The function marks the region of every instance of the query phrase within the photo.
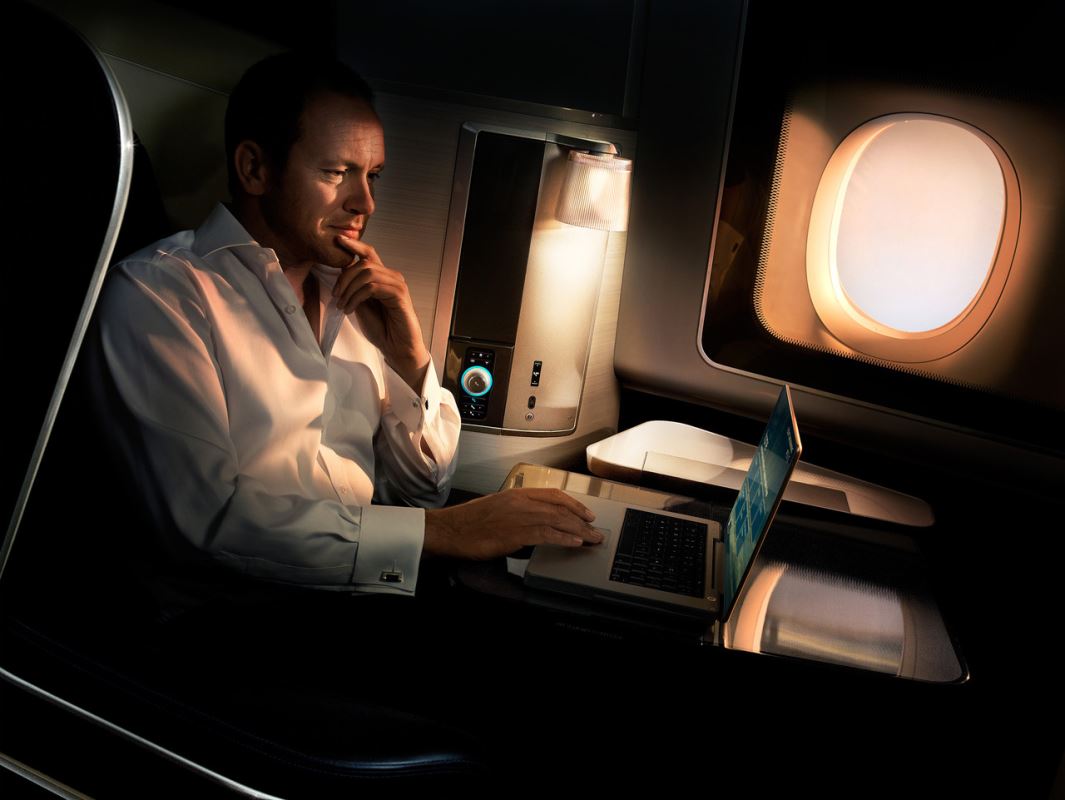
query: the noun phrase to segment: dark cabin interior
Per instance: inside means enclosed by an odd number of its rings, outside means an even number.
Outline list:
[[[28,154],[13,160],[18,263],[6,338],[33,336],[33,347],[12,347],[15,425],[9,438],[4,501],[11,517],[0,560],[2,602],[0,784],[13,798],[58,785],[88,796],[323,797],[376,789],[518,792],[533,788],[719,788],[842,795],[994,792],[1017,797],[1058,797],[1065,786],[1059,667],[1045,642],[1059,614],[1060,515],[1065,509],[1065,328],[1058,310],[1065,299],[1065,119],[1053,13],[1039,5],[984,11],[898,1],[872,11],[827,1],[784,9],[759,0],[592,2],[308,2],[296,7],[178,2],[77,4],[60,1],[13,5],[11,32],[42,44],[13,69],[13,141]],[[801,462],[823,478],[805,498],[785,495],[760,563],[800,565],[764,605],[778,622],[758,627],[761,652],[738,643],[738,625],[681,622],[647,611],[604,611],[524,586],[501,560],[426,566],[415,599],[378,596],[354,610],[312,591],[264,586],[249,577],[209,574],[247,599],[207,612],[217,643],[251,655],[220,680],[197,654],[160,665],[147,637],[157,601],[129,576],[163,570],[143,508],[85,397],[97,378],[81,352],[108,265],[173,231],[193,228],[226,191],[220,115],[242,70],[270,52],[313,47],[341,57],[371,82],[390,151],[372,241],[402,269],[443,382],[459,397],[474,397],[454,365],[455,341],[495,353],[496,386],[488,419],[465,415],[451,504],[520,484],[588,490],[633,483],[644,504],[726,523],[740,483],[705,479],[678,467],[637,467],[596,473],[592,456],[607,438],[664,421],[693,427],[732,443],[741,480],[781,385],[791,386],[803,447]],[[963,313],[986,316],[868,348],[865,327],[839,323],[788,292],[814,272],[804,252],[832,151],[865,123],[891,114],[968,126],[1006,153],[1003,225],[992,271]],[[633,163],[627,230],[584,234],[597,271],[584,291],[577,276],[556,295],[588,295],[572,405],[551,418],[550,355],[564,350],[560,329],[532,336],[536,247],[551,241],[539,215],[542,131],[549,147],[608,146]],[[524,288],[509,317],[473,289],[474,212],[461,212],[490,135],[517,140],[531,154],[521,270],[503,287]],[[323,665],[320,685],[285,682],[286,669],[353,620],[396,661],[394,681],[485,673],[479,691],[429,710],[365,689],[338,688],[349,665]],[[946,633],[905,648],[861,640],[816,654],[822,630],[796,623],[805,583],[841,575],[819,612],[840,619],[908,597],[897,623],[912,633],[932,619]],[[928,518],[914,524],[857,509],[855,487],[904,498]],[[522,364],[544,351],[545,387],[526,390]],[[110,92],[100,60],[122,91],[128,117],[100,102]],[[514,184],[484,205],[510,215]],[[919,670],[940,655],[952,666],[935,678]]]

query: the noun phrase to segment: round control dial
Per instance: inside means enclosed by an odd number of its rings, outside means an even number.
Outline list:
[[[493,382],[492,374],[483,366],[471,366],[464,371],[460,380],[460,383],[464,391],[472,397],[479,397],[485,395],[491,390]]]

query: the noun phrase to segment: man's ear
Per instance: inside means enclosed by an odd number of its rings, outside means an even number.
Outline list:
[[[243,140],[237,146],[234,153],[234,158],[237,177],[245,193],[254,196],[260,196],[265,193],[270,180],[269,167],[263,150],[257,143],[251,140]]]

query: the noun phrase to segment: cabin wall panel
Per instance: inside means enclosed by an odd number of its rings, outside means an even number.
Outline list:
[[[705,284],[723,173],[742,33],[743,1],[699,4],[667,0],[650,4],[639,127],[640,158],[634,171],[632,208],[615,354],[615,370],[626,386],[764,420],[777,394],[778,381],[711,362],[699,347]],[[884,453],[921,463],[933,463],[960,476],[979,475],[984,479],[1046,492],[1063,488],[1065,469],[1060,456],[1001,440],[946,422],[935,422],[802,387],[793,387],[797,417],[805,430],[867,453]]]

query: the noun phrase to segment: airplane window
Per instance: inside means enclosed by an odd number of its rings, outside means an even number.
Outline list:
[[[818,313],[824,323],[845,341],[849,337],[833,323],[843,312],[859,324],[878,333],[900,337],[910,334],[929,334],[957,322],[971,308],[994,267],[1005,216],[1006,186],[998,159],[976,130],[958,121],[933,115],[899,114],[871,120],[846,138],[833,155],[818,187],[811,222],[807,253],[808,279]]]
[[[1065,208],[1060,89],[1043,67],[1042,31],[1026,22],[1007,49],[1000,46],[999,22],[981,21],[970,38],[945,36],[934,27],[914,27],[901,17],[859,40],[828,11],[783,13],[778,4],[751,4],[713,227],[700,344],[707,363],[785,381],[892,410],[1012,440],[1046,444],[1050,432],[1060,431],[1065,385],[1054,365],[1065,319],[1060,313],[1062,230]],[[900,56],[899,41],[912,43]]]

